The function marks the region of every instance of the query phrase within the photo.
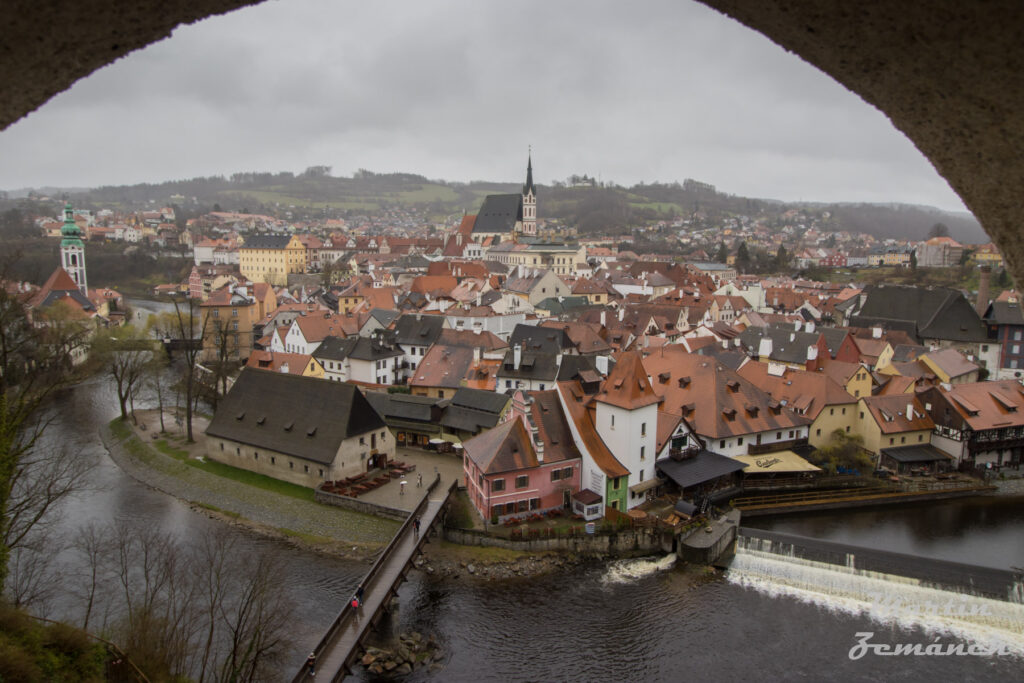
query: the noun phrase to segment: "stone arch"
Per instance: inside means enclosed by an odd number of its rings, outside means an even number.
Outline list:
[[[894,126],[906,134],[957,192],[1003,253],[1017,282],[1024,282],[1024,240],[1018,239],[1024,224],[1024,204],[1017,196],[1024,183],[1024,94],[1020,74],[1024,73],[1024,46],[1019,3],[1009,0],[978,3],[949,0],[757,0],[697,0],[737,20],[812,63],[889,116]],[[41,3],[36,0],[10,0],[0,22],[0,127],[5,128],[78,80],[134,50],[169,36],[174,27],[253,4],[261,0],[136,0],[128,4],[111,0],[67,0],[61,3]]]

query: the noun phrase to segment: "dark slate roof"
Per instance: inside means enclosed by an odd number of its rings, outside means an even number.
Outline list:
[[[256,234],[246,237],[243,248],[252,249],[283,249],[287,246],[291,239],[291,235]]]
[[[517,194],[487,195],[477,215],[473,229],[473,233],[502,233],[511,232],[517,222],[522,220],[522,196]]]
[[[65,297],[69,297],[75,301],[84,311],[95,311],[95,307],[78,288],[65,290],[54,290],[49,292],[37,306],[37,308],[44,309],[58,302]]]
[[[513,331],[509,341],[509,345],[523,344],[523,352],[559,353],[564,350],[573,348],[573,343],[570,337],[561,329],[523,324],[517,324]]]
[[[439,407],[443,404],[447,404],[447,400],[433,397],[414,396],[407,394],[392,394],[375,391],[370,391],[365,394],[366,398],[378,413],[386,419],[391,418],[429,423],[434,421],[435,406]]]
[[[222,438],[324,464],[332,463],[343,440],[384,427],[384,421],[354,385],[256,369],[244,368],[227,395],[222,399],[206,433],[209,437]]]
[[[398,311],[379,308],[375,308],[370,311],[369,315],[380,323],[385,327],[390,326],[392,322],[398,318],[400,314]]]
[[[360,338],[356,337],[338,338],[340,337],[326,337],[314,351],[312,356],[318,360],[342,361],[350,355]]]
[[[413,314],[406,314],[399,317],[395,323],[394,329],[396,342],[403,345],[430,346],[434,344],[441,333],[445,320],[444,316]]]
[[[986,320],[999,325],[1024,325],[1024,315],[1022,315],[1022,309],[1019,303],[1013,303],[1005,301],[994,301],[990,305],[985,315]]]
[[[558,353],[522,352],[519,370],[514,369],[514,350],[510,348],[505,354],[502,366],[497,373],[498,378],[518,379],[555,380],[558,373]]]
[[[357,337],[356,342],[349,353],[349,357],[359,360],[373,361],[400,356],[404,356],[404,351],[395,344],[381,339],[377,337]]]
[[[694,457],[679,461],[668,458],[660,460],[656,463],[656,468],[683,489],[689,488],[741,470],[747,465],[731,458],[707,451],[702,451]]]
[[[496,415],[500,415],[510,399],[507,395],[490,391],[464,387],[457,390],[455,394],[451,399],[451,404],[455,406],[468,407]]]
[[[581,374],[589,371],[600,375],[597,370],[596,360],[596,356],[590,355],[579,356],[571,355],[563,355],[558,374],[558,381],[566,381],[576,379],[581,376]],[[615,363],[609,359],[609,373],[615,367]]]
[[[819,331],[824,338],[827,347],[830,355],[834,359],[842,344],[845,339],[849,334],[847,330],[831,327],[822,327]]]
[[[459,388],[441,419],[441,424],[448,428],[477,433],[495,427],[499,420],[503,409],[510,399],[507,395],[489,391],[467,388]]]
[[[574,309],[586,308],[592,305],[587,297],[583,296],[569,296],[567,297],[549,297],[539,302],[535,307],[544,310],[549,311],[553,315],[560,315]]]
[[[772,350],[769,357],[773,360],[790,363],[803,364],[807,362],[807,348],[816,344],[819,336],[818,332],[809,333],[804,331],[797,331],[791,326],[780,327],[770,326],[766,328],[750,327],[743,331],[739,337],[751,356],[758,356],[761,339],[765,337],[772,340]]]
[[[941,287],[921,287],[898,285],[873,285],[864,290],[865,301],[851,321],[852,326],[868,327],[879,325],[906,330],[918,340],[933,339],[966,342],[988,342],[986,327],[972,305],[959,290]]]
[[[952,457],[930,444],[918,444],[914,445],[882,449],[881,454],[887,456],[900,463],[911,463],[945,461],[950,461]]]

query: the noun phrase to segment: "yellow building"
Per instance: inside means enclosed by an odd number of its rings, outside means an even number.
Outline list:
[[[848,393],[856,399],[871,396],[873,385],[873,381],[869,370],[860,363],[852,363],[840,361],[832,361],[824,365],[823,372],[834,380]]]
[[[861,399],[858,404],[857,431],[863,439],[863,447],[876,456],[881,449],[913,445],[930,444],[934,423],[917,398],[908,394],[873,396]]]
[[[254,325],[277,308],[276,295],[272,287],[265,283],[257,283],[249,287],[228,285],[212,293],[208,299],[200,305],[203,328],[203,357],[208,360],[228,359],[233,360],[247,359],[253,347],[254,337]]]
[[[254,282],[265,282],[279,286],[287,284],[288,273],[306,273],[306,248],[297,236],[277,235],[254,235],[248,237],[239,251],[239,268],[242,275]]]
[[[979,246],[972,256],[973,260],[979,265],[991,265],[994,269],[1003,267],[1003,257],[994,244],[990,243]]]

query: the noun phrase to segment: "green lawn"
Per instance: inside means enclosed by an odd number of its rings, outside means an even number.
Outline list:
[[[209,460],[192,459],[184,449],[177,448],[167,439],[159,439],[153,445],[156,451],[192,467],[251,486],[301,500],[313,502],[315,497],[313,489],[286,482],[263,475]],[[133,435],[129,426],[119,419],[115,418],[109,425],[112,433],[132,455],[145,462],[151,462],[155,456],[154,449]]]

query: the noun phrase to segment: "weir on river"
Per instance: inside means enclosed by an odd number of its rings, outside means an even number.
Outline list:
[[[786,595],[845,612],[867,614],[874,620],[903,627],[920,627],[933,632],[951,633],[992,648],[1006,647],[1017,654],[1024,654],[1024,643],[1019,635],[1024,632],[1024,577],[1018,572],[933,559],[836,543],[789,534],[742,528],[737,539],[736,552],[728,571],[728,578],[731,582],[774,595]]]

